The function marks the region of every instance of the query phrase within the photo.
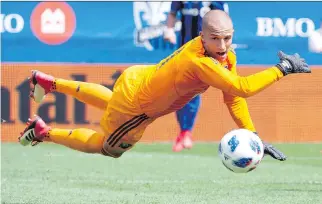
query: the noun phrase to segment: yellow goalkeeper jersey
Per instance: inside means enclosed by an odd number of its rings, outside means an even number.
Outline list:
[[[177,50],[171,55],[155,65],[148,66],[144,74],[145,76],[139,90],[138,97],[141,108],[147,114],[151,116],[161,116],[180,109],[195,96],[204,92],[211,86],[221,90],[226,94],[226,99],[231,101],[231,97],[235,96],[248,97],[257,93],[271,84],[275,81],[280,79],[284,75],[277,67],[273,67],[266,70],[247,77],[241,77],[236,74],[236,56],[233,50],[230,50],[226,61],[221,63],[212,57],[207,56],[202,44],[201,37],[197,37]]]

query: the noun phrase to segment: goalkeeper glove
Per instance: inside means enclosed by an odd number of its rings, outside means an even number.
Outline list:
[[[264,151],[264,155],[270,155],[271,157],[280,161],[285,161],[287,157],[280,151],[272,145],[268,143],[264,142],[263,141]],[[257,135],[258,135],[257,132],[253,132]]]
[[[276,148],[270,144],[269,143],[263,142],[264,148],[264,153],[265,155],[269,155],[275,159],[276,159],[280,161],[285,161],[287,157],[280,151]]]
[[[280,70],[283,74],[285,77],[287,74],[298,73],[311,73],[311,71],[307,64],[303,58],[301,58],[299,54],[289,55],[286,54],[281,51],[279,51],[278,56],[280,60],[280,63],[279,63],[275,66],[280,69]]]

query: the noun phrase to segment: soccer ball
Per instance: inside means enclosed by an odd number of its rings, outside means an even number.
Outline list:
[[[219,155],[221,159],[224,166],[228,169],[236,173],[245,173],[254,170],[258,165],[261,161],[263,157],[264,149],[263,144],[261,140],[256,134],[251,131],[244,129],[237,129],[229,132],[223,136],[219,145]]]

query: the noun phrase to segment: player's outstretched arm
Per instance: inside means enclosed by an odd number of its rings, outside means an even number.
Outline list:
[[[246,99],[241,97],[231,95],[227,93],[223,92],[224,98],[224,102],[226,105],[230,114],[236,125],[240,128],[248,129],[249,130],[255,132],[256,130],[250,115]]]
[[[241,97],[229,94],[230,93],[223,92],[223,96],[224,102],[226,105],[228,109],[231,116],[238,127],[241,128],[247,129],[254,132],[256,131],[251,118],[248,107],[246,99]],[[231,67],[230,72],[233,74],[237,76],[238,75],[237,73],[236,64],[235,64]]]
[[[169,43],[175,44],[177,43],[176,40],[175,26],[176,22],[176,16],[180,9],[182,8],[183,4],[183,3],[178,1],[175,1],[171,2],[171,8],[167,18],[167,25],[164,31],[164,36],[163,36],[165,40],[171,42]]]
[[[248,108],[246,100],[243,98],[235,96],[233,96],[224,92],[224,102],[225,102],[232,117],[239,128],[242,128],[247,129],[256,133],[257,135],[257,133],[253,124]],[[277,160],[281,161],[285,161],[287,157],[284,154],[284,153],[279,150],[269,143],[263,142],[264,148],[264,155],[268,155]]]
[[[255,74],[244,77],[238,76],[235,75],[228,70],[223,67],[215,60],[209,57],[202,58],[197,63],[199,68],[196,72],[200,80],[212,86],[230,94],[246,98],[254,95],[258,93],[271,85],[282,78],[284,76],[294,73],[310,73],[311,71],[306,63],[304,59],[300,58],[299,54],[291,55],[287,55],[282,52],[279,52],[280,61],[277,65]]]

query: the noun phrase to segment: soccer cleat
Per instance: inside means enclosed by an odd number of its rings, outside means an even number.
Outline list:
[[[183,150],[185,148],[189,149],[192,148],[193,144],[192,139],[192,133],[189,131],[182,131],[176,139],[175,144],[173,146],[173,151],[175,152],[179,152]]]
[[[32,70],[32,75],[29,79],[33,86],[31,89],[30,96],[32,98],[37,102],[40,103],[43,99],[46,94],[52,91],[55,87],[54,77],[50,75],[48,75],[42,72],[36,70]]]
[[[285,161],[287,157],[280,151],[272,145],[267,143],[263,142],[264,148],[264,155],[270,155],[271,157],[280,161]]]
[[[20,137],[18,139],[21,145],[26,146],[30,144],[33,146],[37,145],[39,142],[43,142],[44,138],[47,137],[47,134],[50,129],[50,127],[46,125],[46,123],[38,116],[37,116],[33,119],[29,118],[27,124],[27,126],[24,131],[20,133]]]
[[[190,131],[186,131],[182,134],[184,134],[183,143],[184,148],[191,149],[193,145],[192,138],[192,133]]]

